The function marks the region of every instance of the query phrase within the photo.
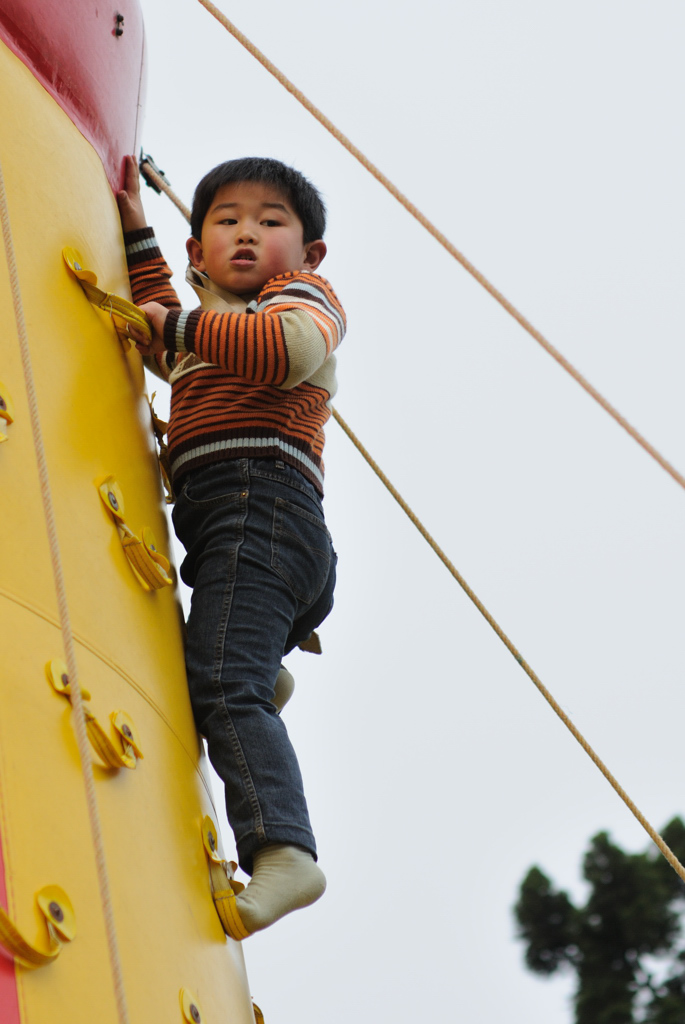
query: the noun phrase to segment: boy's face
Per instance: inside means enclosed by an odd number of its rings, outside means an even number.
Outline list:
[[[216,193],[204,221],[200,240],[192,238],[187,241],[187,250],[192,265],[208,276],[213,283],[224,289],[244,297],[255,296],[270,278],[288,271],[315,270],[326,253],[325,243],[320,240],[304,244],[302,224],[287,200],[279,191],[260,183],[246,182],[223,186]]]

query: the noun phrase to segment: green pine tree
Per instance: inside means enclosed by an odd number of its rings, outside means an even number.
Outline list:
[[[681,917],[685,908],[685,885],[654,846],[646,853],[630,854],[613,844],[604,831],[593,838],[583,861],[583,876],[590,886],[589,898],[583,907],[576,907],[565,892],[559,891],[538,867],[532,867],[522,882],[515,911],[520,937],[525,943],[525,963],[532,972],[548,976],[565,969],[576,973],[577,985],[574,1000],[576,1024],[685,1024],[685,953],[681,930]],[[675,817],[662,832],[663,838],[681,862],[685,862],[685,822]]]

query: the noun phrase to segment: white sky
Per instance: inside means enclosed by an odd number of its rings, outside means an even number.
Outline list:
[[[270,154],[301,168],[324,191],[329,207],[328,256],[322,268],[347,308],[350,329],[340,354],[337,406],[534,668],[656,828],[684,809],[682,731],[685,495],[280,86],[193,0],[142,0],[149,45],[148,103],[143,141],[187,203],[204,171],[233,156]],[[580,898],[579,862],[590,836],[604,827],[632,850],[646,847],[647,837],[333,422],[327,442],[327,516],[340,558],[336,610],[321,630],[325,656],[291,656],[298,689],[284,716],[298,752],[329,890],[317,907],[294,915],[244,944],[251,989],[269,1024],[451,1021],[568,1024],[570,982],[541,982],[524,971],[511,911],[523,873],[535,862]],[[301,6],[268,0],[235,6],[222,8],[670,460],[683,470],[685,155],[682,124],[684,7],[681,0],[486,0],[477,4],[364,0]],[[196,305],[183,280],[185,225],[168,201],[145,190],[146,207],[187,305]]]

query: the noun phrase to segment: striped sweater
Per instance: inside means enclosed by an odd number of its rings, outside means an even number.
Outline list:
[[[286,273],[270,279],[249,306],[240,298],[215,288],[207,279],[191,281],[201,299],[202,309],[182,310],[151,227],[128,233],[125,240],[133,300],[139,305],[153,300],[169,308],[164,331],[165,353],[157,357],[158,368],[172,386],[168,444],[172,478],[176,489],[183,474],[198,466],[230,458],[262,456],[277,457],[300,470],[322,494],[324,426],[330,415],[329,403],[336,390],[334,351],[343,337],[346,324],[344,311],[329,283],[318,275],[304,272]]]

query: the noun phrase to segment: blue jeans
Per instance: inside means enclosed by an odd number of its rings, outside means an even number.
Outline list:
[[[315,489],[299,471],[272,457],[225,460],[189,472],[172,514],[175,530],[186,551],[180,574],[193,591],[187,626],[186,662],[190,695],[197,728],[207,739],[210,759],[225,786],[227,815],[235,837],[241,867],[251,874],[254,850],[267,843],[295,844],[317,855],[299,768],[285,725],[271,702],[282,657],[315,629],[332,608],[336,557],[324,520],[321,501]]]

